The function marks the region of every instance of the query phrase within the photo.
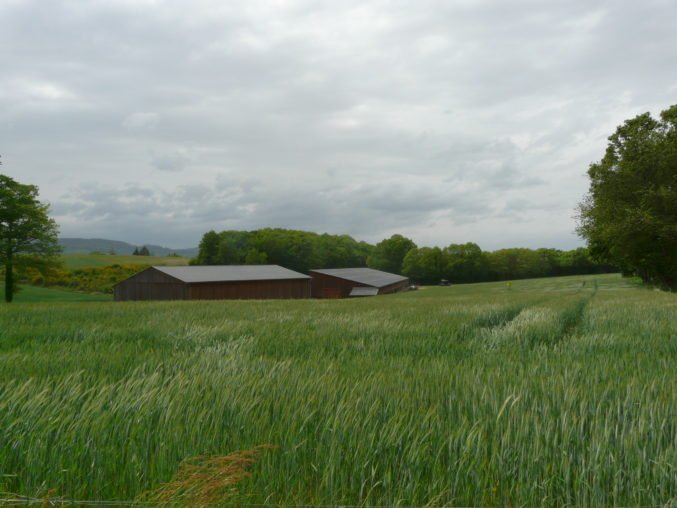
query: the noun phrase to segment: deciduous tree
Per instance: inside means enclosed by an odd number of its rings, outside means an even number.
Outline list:
[[[394,234],[389,238],[383,240],[376,245],[368,259],[367,263],[369,267],[393,273],[401,273],[404,258],[410,250],[417,247],[415,243],[410,239],[398,234]]]
[[[402,273],[419,283],[438,283],[446,274],[449,257],[443,250],[437,247],[423,247],[410,249],[403,260],[402,267]]]
[[[60,251],[57,240],[58,228],[54,220],[49,217],[49,205],[41,203],[37,198],[39,189],[35,186],[22,184],[5,175],[0,175],[0,261],[4,267],[5,277],[5,301],[10,303],[16,290],[14,269],[18,266],[42,266],[54,259]]]
[[[603,158],[589,167],[590,186],[588,194],[579,206],[578,233],[587,240],[591,254],[598,259],[616,264],[625,271],[638,274],[644,281],[672,288],[677,287],[677,104],[661,113],[660,120],[656,120],[646,113],[626,121],[609,139],[609,143]]]

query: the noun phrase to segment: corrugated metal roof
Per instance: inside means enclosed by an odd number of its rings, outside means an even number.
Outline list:
[[[153,268],[182,281],[188,283],[215,282],[238,281],[266,280],[309,279],[310,277],[305,275],[282,267],[277,265],[225,265],[213,266],[154,266]]]
[[[379,288],[375,287],[354,287],[350,292],[349,297],[357,297],[374,296],[378,295]]]
[[[325,269],[311,270],[311,272],[327,275],[379,288],[403,281],[408,279],[406,277],[399,275],[368,268],[341,268],[339,269]]]

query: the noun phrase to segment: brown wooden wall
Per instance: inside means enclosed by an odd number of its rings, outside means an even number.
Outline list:
[[[379,290],[379,294],[386,294],[393,293],[405,290],[409,287],[410,283],[409,279],[405,279],[404,281],[399,282],[383,287]]]
[[[367,284],[360,283],[325,274],[311,272],[312,280],[312,296],[315,298],[347,298],[354,287],[374,287]],[[397,292],[406,289],[409,285],[409,279],[380,288],[379,294],[385,294]]]
[[[184,283],[157,270],[149,268],[121,282],[114,287],[114,301],[139,300],[177,300],[186,299],[188,294],[188,286]]]
[[[310,279],[303,279],[260,281],[217,282],[199,283],[185,283],[152,268],[149,268],[123,281],[114,287],[114,300],[118,301],[133,300],[171,300],[194,299],[202,300],[213,299],[275,299],[310,298],[311,294],[310,285]]]
[[[312,280],[312,296],[315,298],[344,298],[348,297],[353,287],[372,287],[365,284],[350,281],[329,275],[311,272]]]
[[[287,299],[310,298],[311,294],[310,285],[310,279],[298,279],[293,280],[249,281],[227,282],[194,283],[189,285],[189,298],[202,300],[213,299]]]

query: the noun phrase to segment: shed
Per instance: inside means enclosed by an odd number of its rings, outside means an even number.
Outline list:
[[[396,292],[406,290],[409,285],[409,279],[403,276],[368,268],[341,268],[339,269],[323,269],[309,270],[312,277],[312,296],[318,298],[342,298],[352,296],[371,296]]]
[[[226,299],[280,299],[307,298],[311,296],[309,276],[275,265],[225,265],[221,266],[156,266],[150,267],[113,286],[115,301],[136,300],[203,300]]]

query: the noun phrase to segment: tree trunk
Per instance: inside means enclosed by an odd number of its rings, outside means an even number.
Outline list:
[[[14,286],[13,271],[13,265],[12,254],[10,253],[7,258],[5,266],[5,300],[7,303],[11,303],[13,299]]]

